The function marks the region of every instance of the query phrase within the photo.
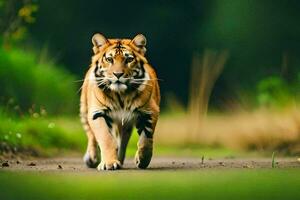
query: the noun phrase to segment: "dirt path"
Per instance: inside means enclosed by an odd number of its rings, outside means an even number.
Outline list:
[[[232,169],[243,168],[272,168],[272,163],[271,159],[263,158],[241,159],[236,158],[228,159],[205,160],[202,162],[201,158],[189,158],[155,157],[152,161],[148,169],[151,170],[159,170],[163,171],[168,170],[178,170],[201,169],[227,169],[234,168]],[[61,157],[63,158],[43,159],[30,159],[22,160],[18,159],[8,160],[4,160],[0,161],[0,170],[27,171],[46,171],[79,172],[92,172],[96,169],[90,169],[86,168],[82,161],[80,157]],[[295,158],[277,158],[275,164],[277,168],[300,168],[300,162]],[[133,159],[127,159],[121,171],[136,171],[136,167],[133,163]]]

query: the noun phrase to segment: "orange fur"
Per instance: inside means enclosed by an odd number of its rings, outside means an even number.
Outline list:
[[[120,167],[124,159],[126,147],[132,130],[132,126],[137,125],[140,135],[135,162],[139,168],[146,168],[151,160],[153,140],[152,137],[158,119],[160,99],[160,91],[155,71],[148,62],[144,55],[146,50],[145,48],[146,40],[143,35],[137,35],[133,40],[127,39],[108,39],[97,33],[93,38],[93,50],[95,54],[92,58],[92,62],[86,74],[82,87],[80,102],[80,109],[81,119],[88,138],[87,152],[84,159],[86,163],[89,167],[94,167],[98,164],[97,159],[97,146],[100,146],[101,156],[101,161],[97,169],[116,169]],[[123,74],[119,83],[115,76],[116,73]],[[139,76],[143,78],[135,78]]]

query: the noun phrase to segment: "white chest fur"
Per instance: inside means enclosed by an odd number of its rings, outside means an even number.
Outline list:
[[[127,110],[114,110],[116,111],[111,111],[109,114],[109,115],[113,120],[115,122],[119,123],[123,125],[127,123],[133,123],[136,119],[136,115],[133,111]]]

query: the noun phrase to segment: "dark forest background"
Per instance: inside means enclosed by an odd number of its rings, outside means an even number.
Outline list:
[[[195,53],[201,53],[206,49],[220,50],[227,49],[230,55],[223,72],[213,91],[211,101],[214,106],[222,108],[237,98],[240,91],[256,91],[258,82],[268,76],[280,76],[288,83],[295,81],[298,77],[300,58],[300,28],[299,24],[300,14],[300,2],[295,0],[284,1],[276,0],[271,1],[249,0],[236,1],[216,0],[191,0],[179,1],[173,0],[155,1],[103,1],[91,0],[87,1],[57,0],[38,0],[39,9],[36,15],[37,21],[29,27],[30,37],[28,44],[38,49],[47,48],[55,61],[63,64],[67,69],[81,77],[83,76],[89,64],[92,53],[91,48],[91,38],[94,33],[100,32],[109,38],[131,38],[138,33],[143,33],[148,39],[148,45],[147,57],[158,72],[159,78],[163,79],[161,86],[163,93],[173,93],[183,104],[187,104],[189,94],[190,73],[192,58]]]

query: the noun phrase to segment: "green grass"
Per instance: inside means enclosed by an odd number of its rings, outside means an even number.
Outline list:
[[[8,116],[4,117],[0,115],[0,140],[1,144],[0,153],[5,151],[5,148],[22,153],[27,151],[36,153],[42,156],[50,156],[65,152],[66,151],[82,151],[85,147],[86,138],[82,130],[81,125],[79,119],[75,118],[49,118],[41,117],[35,118],[30,116],[23,118],[13,118]]]
[[[172,171],[139,170],[135,171],[103,172],[73,173],[46,173],[0,172],[0,189],[1,199],[21,199],[25,200],[32,199],[46,200],[51,199],[77,200],[78,199],[146,199],[215,199],[261,199],[265,200],[272,199],[298,199],[300,196],[300,173],[299,169],[263,169],[257,170],[241,169],[235,170],[230,169],[226,170],[207,170],[185,171],[176,170]]]

